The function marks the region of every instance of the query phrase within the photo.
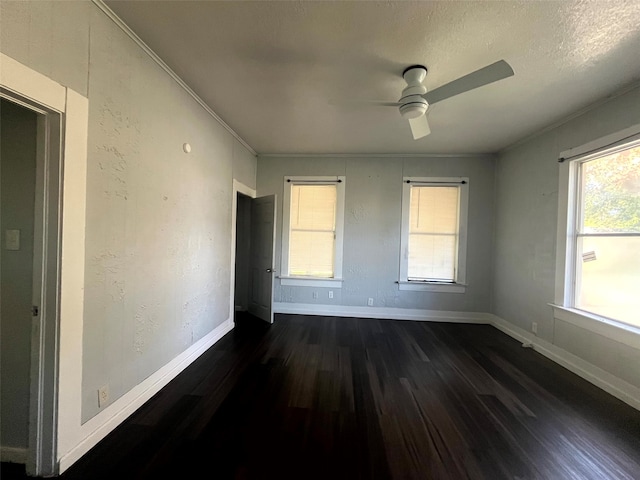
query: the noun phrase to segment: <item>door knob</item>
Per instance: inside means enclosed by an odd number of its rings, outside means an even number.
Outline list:
[[[268,273],[274,273],[275,271],[275,269],[269,268],[267,268],[266,271]]]

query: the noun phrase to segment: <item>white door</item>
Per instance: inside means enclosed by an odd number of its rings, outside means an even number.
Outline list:
[[[253,199],[251,209],[251,233],[249,302],[248,309],[251,314],[269,323],[273,323],[273,278],[275,273],[274,264],[276,195],[270,195]]]

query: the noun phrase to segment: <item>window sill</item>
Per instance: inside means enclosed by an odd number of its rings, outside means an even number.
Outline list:
[[[330,278],[308,277],[279,276],[278,276],[277,278],[280,279],[281,286],[296,286],[319,287],[324,287],[341,289],[343,280],[340,278]]]
[[[640,328],[619,322],[578,309],[552,304],[548,304],[554,309],[554,318],[566,322],[607,338],[634,348],[640,349]]]
[[[466,293],[466,285],[462,284],[441,283],[433,282],[405,281],[398,281],[400,291],[422,291],[444,293]]]

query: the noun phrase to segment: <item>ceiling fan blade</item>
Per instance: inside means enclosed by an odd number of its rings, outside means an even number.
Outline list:
[[[492,64],[466,75],[444,85],[426,93],[423,96],[430,105],[454,96],[477,88],[509,77],[514,75],[514,71],[506,61],[501,60]]]
[[[371,101],[363,100],[358,100],[346,99],[344,100],[330,100],[328,104],[335,106],[389,106],[398,107],[400,104],[397,102]]]
[[[419,117],[410,119],[409,118],[409,122],[411,129],[414,140],[424,137],[430,134],[430,129],[427,118],[426,114]]]

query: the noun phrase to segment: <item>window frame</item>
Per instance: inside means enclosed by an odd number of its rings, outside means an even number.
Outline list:
[[[423,291],[449,293],[465,293],[467,285],[466,280],[466,270],[468,223],[469,177],[403,177],[401,237],[401,243],[399,267],[399,290],[410,291]],[[408,260],[410,205],[411,186],[454,186],[459,188],[458,233],[458,243],[456,253],[455,282],[446,282],[415,280],[408,280]]]
[[[575,307],[576,282],[578,281],[577,255],[580,203],[582,199],[580,185],[580,167],[584,163],[640,144],[640,123],[626,129],[597,139],[580,146],[563,151],[560,155],[557,232],[556,251],[556,267],[554,301],[548,305],[554,309],[554,317],[625,344],[640,345],[640,328],[621,321]]]
[[[282,286],[301,286],[342,288],[343,247],[344,239],[344,212],[346,180],[346,176],[284,176],[283,201],[281,256],[281,273],[278,277]],[[291,190],[293,185],[336,185],[335,251],[334,264],[334,274],[333,278],[289,275],[289,254],[291,207]]]

